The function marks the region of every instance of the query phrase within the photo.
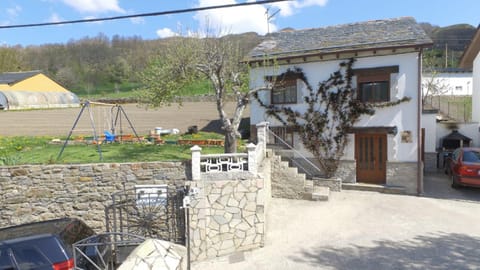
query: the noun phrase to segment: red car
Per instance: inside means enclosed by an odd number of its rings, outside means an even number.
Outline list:
[[[453,188],[457,188],[460,186],[465,186],[480,187],[480,148],[458,148],[447,158],[445,172],[451,176],[452,186]]]

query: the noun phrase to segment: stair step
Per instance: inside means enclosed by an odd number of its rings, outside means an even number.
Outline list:
[[[383,193],[394,194],[405,194],[405,188],[403,187],[392,186],[380,185],[361,183],[342,183],[342,189],[347,190],[348,190],[371,191]]]
[[[312,180],[305,180],[305,188],[308,189],[312,190],[313,191],[314,184]]]
[[[328,201],[330,192],[330,188],[328,187],[316,186],[313,188],[312,199],[312,200],[317,201]]]
[[[292,168],[289,163],[288,161],[280,161],[280,166],[286,168]]]

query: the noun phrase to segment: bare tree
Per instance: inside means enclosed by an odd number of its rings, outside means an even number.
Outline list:
[[[425,106],[428,98],[432,98],[434,96],[443,95],[448,91],[449,85],[444,79],[439,77],[439,72],[436,66],[434,57],[433,53],[428,55],[424,56],[423,60],[422,81],[422,105]]]
[[[166,50],[152,60],[150,64],[140,76],[143,86],[141,97],[141,101],[155,107],[169,104],[177,99],[180,90],[187,85],[199,80],[206,79],[210,82],[216,102],[216,107],[225,135],[225,153],[236,152],[237,141],[240,136],[238,129],[244,110],[248,103],[250,94],[260,89],[248,90],[248,66],[241,61],[243,57],[238,42],[234,42],[226,37],[202,36],[198,35],[194,37],[177,37],[171,38],[170,43]],[[228,96],[232,96],[236,104],[232,117],[225,110],[225,103]]]

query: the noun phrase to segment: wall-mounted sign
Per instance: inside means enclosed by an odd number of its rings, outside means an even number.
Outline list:
[[[413,141],[412,136],[412,132],[410,131],[402,131],[401,134],[401,142],[404,143],[412,143]]]

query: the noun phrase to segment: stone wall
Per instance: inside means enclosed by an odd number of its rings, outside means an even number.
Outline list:
[[[335,175],[335,177],[342,179],[342,182],[347,183],[355,183],[356,181],[356,163],[355,161],[347,160],[343,160],[341,161],[340,161],[338,169]]]
[[[436,171],[440,168],[443,168],[443,163],[439,163],[443,160],[438,160],[437,161],[437,157],[440,159],[440,155],[437,155],[437,153],[425,153],[424,156],[424,163],[425,171],[431,172],[435,172]],[[437,166],[438,164],[438,168]]]
[[[418,166],[416,162],[387,162],[387,185],[400,187],[404,187],[407,194],[418,194],[417,187],[417,176]]]
[[[314,186],[328,187],[330,191],[334,191],[339,192],[342,190],[342,179],[340,178],[334,177],[330,178],[314,177],[316,178],[312,178],[312,179]]]
[[[245,175],[238,179],[231,180],[221,180],[217,177],[207,177],[203,180],[193,181],[190,186],[198,189],[198,194],[193,198],[190,218],[191,257],[193,261],[201,260],[230,254],[237,251],[249,250],[263,246],[265,242],[265,218],[266,210],[270,196],[270,166],[263,166],[258,175]],[[264,164],[270,164],[270,160],[264,159]]]
[[[151,162],[149,163],[119,163],[68,165],[33,165],[0,167],[0,200],[2,204],[0,211],[0,227],[55,218],[70,217],[79,217],[99,232],[105,231],[105,207],[111,204],[111,195],[122,190],[132,188],[137,184],[165,184],[179,186],[184,186],[185,182],[189,177],[188,166],[180,162]]]
[[[68,165],[33,165],[0,167],[0,198],[2,205],[0,212],[0,227],[63,217],[79,217],[99,232],[105,232],[105,207],[112,204],[111,194],[132,188],[136,185],[165,184],[181,187],[187,184],[200,190],[193,201],[190,213],[192,261],[230,254],[235,251],[247,250],[263,246],[265,239],[265,216],[268,198],[270,198],[270,159],[265,159],[258,174],[237,174],[236,180],[232,173],[222,180],[220,174],[205,181],[189,181],[190,175],[187,164],[179,162],[124,163]]]

